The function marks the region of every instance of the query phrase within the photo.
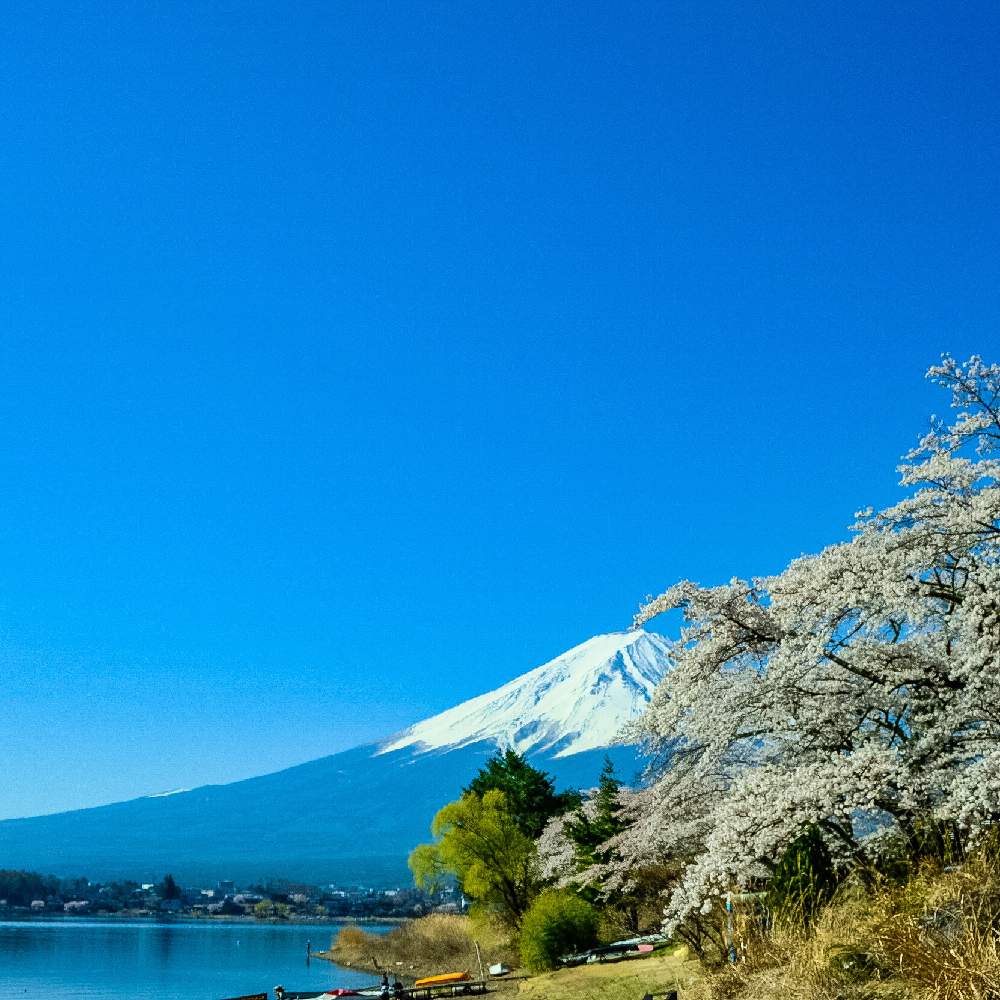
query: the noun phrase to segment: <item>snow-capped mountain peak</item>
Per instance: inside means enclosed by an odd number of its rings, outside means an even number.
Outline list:
[[[669,665],[668,645],[661,636],[642,630],[598,635],[495,690],[469,700],[404,730],[381,745],[378,754],[409,748],[417,752],[454,749],[485,740],[521,752],[544,752],[563,757],[611,745],[625,724],[640,714]]]

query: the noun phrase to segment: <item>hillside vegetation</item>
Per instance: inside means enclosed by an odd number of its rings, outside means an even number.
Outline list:
[[[1000,365],[945,356],[927,375],[951,394],[952,422],[936,418],[900,467],[904,497],[888,508],[857,512],[850,537],[794,560],[781,572],[707,587],[682,579],[646,602],[634,619],[637,628],[668,614],[680,633],[666,644],[672,664],[628,736],[643,741],[650,763],[641,788],[623,788],[609,761],[590,794],[569,797],[512,751],[495,759],[433,821],[434,840],[415,849],[409,862],[419,885],[457,878],[478,915],[503,925],[531,971],[543,971],[594,942],[662,930],[700,960],[705,975],[682,985],[689,995],[716,998],[985,1000],[1000,997],[1000,849]],[[552,979],[591,991],[589,972],[569,970]],[[601,988],[618,989],[611,973]]]
[[[499,961],[510,965],[515,963],[516,955],[507,936],[485,923],[474,922],[468,917],[450,914],[432,914],[402,924],[385,934],[374,934],[354,926],[343,927],[332,941],[330,951],[323,955],[340,965],[373,970],[385,969],[408,978],[435,974],[444,971],[468,971],[478,976],[478,962],[474,943],[479,942],[485,966]]]
[[[795,921],[781,921],[765,933],[745,924],[739,928],[739,962],[716,971],[685,996],[715,1000],[865,1000],[986,1000],[1000,996],[1000,867],[994,858],[982,854],[957,871],[945,872],[930,866],[901,884],[887,883],[874,891],[858,886],[845,886],[808,929]]]
[[[646,993],[677,989],[681,1000],[989,1000],[1000,996],[1000,865],[991,851],[980,851],[959,870],[945,871],[931,863],[904,880],[885,879],[874,888],[850,882],[840,887],[832,900],[819,908],[808,926],[792,914],[761,924],[761,911],[752,905],[736,907],[734,927],[738,961],[730,965],[718,952],[695,959],[684,945],[642,960],[577,967],[495,984],[498,989],[541,1000],[638,1000]],[[405,923],[384,936],[348,926],[339,932],[326,956],[341,965],[374,970],[383,968],[407,978],[449,970],[478,971],[474,941],[479,940],[485,964],[501,961],[516,968],[517,954],[509,937],[466,916],[435,914]]]

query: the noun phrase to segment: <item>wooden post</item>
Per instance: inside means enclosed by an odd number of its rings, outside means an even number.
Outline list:
[[[733,900],[731,892],[727,892],[725,899],[727,948],[728,958],[730,963],[736,963],[736,954],[734,934]]]
[[[485,981],[486,978],[481,951],[478,941],[474,941],[475,948],[479,967],[481,981]]]

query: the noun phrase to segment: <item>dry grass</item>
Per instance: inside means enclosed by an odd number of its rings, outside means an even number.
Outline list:
[[[793,926],[776,927],[769,934],[744,938],[745,951],[742,962],[723,969],[707,979],[703,988],[703,996],[708,1000],[770,1000],[773,996],[787,1000],[870,1000],[909,995],[884,989],[878,969],[872,970],[870,958],[861,943],[868,917],[853,901],[843,901],[825,909],[810,934]]]
[[[809,933],[788,923],[761,934],[748,919],[738,933],[743,961],[706,974],[681,948],[640,961],[568,969],[520,981],[519,1000],[637,1000],[646,993],[677,989],[682,1000],[1000,1000],[1000,863],[979,857],[953,872],[925,870],[903,886],[886,885],[874,893],[848,886],[821,912]],[[473,940],[479,940],[486,964],[496,961],[517,964],[510,943],[493,929],[459,916],[434,915],[407,923],[381,937],[350,926],[337,936],[330,956],[339,963],[372,968],[372,959],[391,970],[414,976],[463,969],[478,971]]]
[[[709,977],[702,990],[705,1000],[863,1000],[995,1000],[1000,997],[1000,868],[981,858],[966,865],[961,872],[924,871],[903,887],[887,886],[872,895],[849,889],[821,913],[811,934],[792,926],[779,926],[766,936],[747,935],[744,961]]]
[[[983,1000],[1000,997],[1000,948],[997,941],[1000,928],[1000,871],[994,863],[980,859],[967,865],[960,871],[947,874],[924,873],[897,894],[884,896],[871,937],[871,950],[875,959],[884,967],[899,968],[905,978],[924,990],[922,996],[951,1000]]]
[[[450,971],[469,971],[478,977],[478,964],[474,942],[479,942],[485,967],[497,961],[513,966],[515,957],[509,942],[489,924],[474,921],[464,915],[432,914],[402,924],[386,934],[373,934],[354,926],[343,927],[333,940],[330,951],[324,955],[340,965],[376,970],[382,968],[396,972],[401,976],[416,977]]]

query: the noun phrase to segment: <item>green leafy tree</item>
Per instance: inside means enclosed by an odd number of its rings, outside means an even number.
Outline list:
[[[257,903],[254,908],[254,916],[259,919],[287,919],[291,913],[291,907],[287,904],[268,899],[264,899]]]
[[[598,913],[592,905],[571,892],[551,889],[541,893],[524,916],[520,937],[521,962],[532,972],[540,972],[555,968],[560,958],[592,947],[597,942]]]
[[[418,885],[425,888],[430,880],[445,872],[455,875],[478,909],[491,914],[516,929],[539,887],[536,846],[533,839],[523,831],[503,792],[495,789],[487,791],[481,796],[468,791],[459,799],[442,807],[431,824],[436,843],[421,845],[410,854],[410,866]]]
[[[0,870],[0,899],[5,899],[11,906],[28,906],[35,899],[45,899],[58,893],[59,886],[58,880],[51,876],[42,876],[37,873],[14,870]]]
[[[181,891],[172,875],[168,873],[165,876],[158,889],[158,893],[163,900],[174,900],[179,899],[181,895]]]
[[[412,873],[417,886],[432,895],[438,894],[449,881],[450,873],[442,861],[438,845],[433,843],[419,844],[410,854],[408,858],[408,865]]]
[[[550,819],[580,804],[580,795],[574,791],[557,793],[552,778],[545,772],[531,766],[521,754],[509,749],[490,758],[464,791],[482,797],[489,791],[499,791],[503,793],[516,823],[525,835],[534,840],[539,837]]]

